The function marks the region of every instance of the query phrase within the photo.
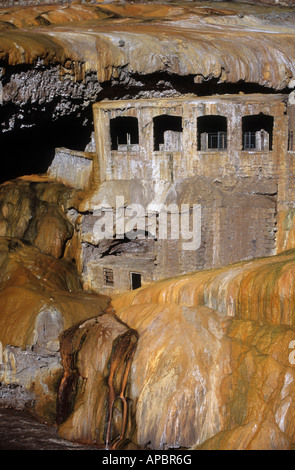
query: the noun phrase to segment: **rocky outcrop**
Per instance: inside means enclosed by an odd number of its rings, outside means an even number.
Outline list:
[[[140,338],[133,365],[132,389],[137,395],[137,437],[142,444],[151,440],[157,448],[182,445],[187,446],[203,444],[204,448],[261,449],[290,448],[294,439],[291,423],[293,414],[292,398],[294,394],[294,364],[290,353],[295,333],[294,326],[273,325],[279,323],[293,322],[291,308],[289,318],[287,305],[293,303],[294,256],[294,252],[276,257],[254,261],[227,268],[222,271],[209,271],[154,284],[153,289],[145,288],[112,301],[118,317],[138,330]],[[278,302],[286,312],[285,316],[277,317]],[[195,306],[202,304],[217,309],[219,313],[206,307]],[[160,401],[161,405],[157,410],[153,404]],[[225,297],[232,309],[226,308]],[[212,440],[206,442],[211,433]]]
[[[293,35],[292,12],[287,9],[260,7],[230,3],[229,7],[219,8],[216,3],[205,7],[201,4],[188,3],[155,5],[151,4],[124,4],[51,6],[46,8],[38,6],[31,9],[5,10],[1,12],[7,28],[14,25],[13,37],[8,30],[1,38],[3,45],[0,58],[7,61],[10,65],[23,63],[32,64],[38,58],[44,58],[46,64],[54,62],[65,65],[63,75],[79,79],[79,69],[96,71],[99,83],[114,79],[125,80],[128,73],[145,75],[162,71],[185,76],[193,74],[197,83],[214,77],[223,82],[233,83],[243,80],[279,89],[284,88],[293,78],[292,51]],[[30,31],[18,32],[22,27],[33,26]],[[80,25],[73,30],[69,24],[74,21]],[[278,13],[283,16],[284,24],[279,21]],[[232,54],[223,54],[230,49]],[[270,73],[270,63],[274,73]],[[217,32],[222,29],[222,36]],[[45,25],[51,25],[50,29]]]
[[[289,86],[294,88],[294,12],[288,7],[251,6],[233,2],[226,6],[213,3],[209,6],[192,2],[157,4],[149,3],[137,5],[132,3],[96,5],[50,5],[27,8],[14,8],[0,11],[1,28],[0,45],[0,75],[3,85],[3,105],[0,120],[4,131],[35,126],[37,114],[39,121],[45,119],[53,121],[65,115],[78,117],[94,102],[104,98],[123,97],[157,97],[192,92],[199,94],[208,93],[212,84],[221,90],[222,85],[240,84],[240,90],[245,91],[242,84],[254,84],[271,89],[281,90]]]
[[[132,409],[127,428],[127,435],[139,448],[165,449],[183,447],[222,449],[290,449],[294,440],[293,426],[294,410],[292,403],[294,395],[294,366],[289,361],[289,343],[294,339],[295,331],[293,327],[262,326],[259,322],[231,319],[205,307],[186,307],[173,304],[159,305],[141,305],[126,308],[119,316],[138,329],[139,338],[130,373],[127,400]],[[91,346],[100,336],[98,325],[92,330],[88,329],[85,344],[77,353],[76,362],[79,366],[80,385],[76,388],[78,395],[68,418],[59,428],[59,433],[63,438],[105,446],[106,432],[100,432],[107,423],[107,409],[101,405],[108,395],[105,382],[101,382],[101,369],[97,369],[98,359],[108,351],[108,346],[100,343],[99,351]],[[114,429],[114,438],[120,434],[122,410],[118,402],[115,415],[119,421]],[[86,386],[82,386],[83,379]]]
[[[105,448],[145,448],[164,449],[180,447],[234,449],[289,449],[294,445],[293,424],[294,370],[293,345],[295,340],[294,311],[294,249],[271,257],[245,261],[217,269],[197,272],[157,282],[113,298],[110,310],[108,298],[83,291],[75,265],[71,262],[70,251],[75,252],[75,236],[66,251],[68,261],[59,257],[64,248],[56,252],[50,236],[52,223],[63,235],[69,223],[73,230],[76,216],[71,208],[80,193],[58,183],[38,178],[24,178],[2,186],[2,215],[6,228],[19,237],[1,237],[0,248],[0,364],[0,405],[32,409],[42,418],[52,422],[58,420],[60,437],[73,441]],[[54,218],[40,216],[44,207],[55,214]],[[43,223],[45,242],[37,247]],[[29,215],[19,227],[21,213]],[[287,232],[292,229],[291,213]]]
[[[229,322],[228,335],[231,340],[231,373],[224,378],[219,388],[224,398],[224,411],[226,418],[223,429],[200,445],[193,448],[204,450],[263,450],[292,449],[294,444],[294,430],[290,424],[294,419],[294,362],[290,347],[294,337],[294,328],[289,328],[283,325],[279,327],[258,324],[258,322],[233,320]]]
[[[279,255],[240,262],[217,269],[205,270],[156,282],[139,290],[130,292],[116,298],[113,302],[114,307],[116,311],[123,309],[125,305],[150,304],[179,304],[189,306],[202,305],[233,317],[244,319],[256,320],[269,324],[278,325],[282,324],[294,326],[293,302],[294,280],[294,250],[289,250]]]
[[[67,209],[71,207],[72,202],[76,194],[74,190],[61,184],[54,182],[50,182],[44,177],[31,177],[5,183],[0,188],[0,236],[7,236],[25,240],[37,247],[44,253],[59,258],[63,255],[67,240],[71,238],[74,232],[72,223],[66,216]]]
[[[294,310],[294,250],[277,256],[239,262],[234,265],[164,280],[113,299],[111,311],[108,298],[83,291],[73,259],[79,260],[79,222],[83,219],[82,236],[91,236],[89,213],[78,213],[81,192],[44,177],[35,176],[5,183],[0,189],[0,403],[22,408],[28,406],[47,421],[58,421],[60,435],[68,439],[113,449],[126,446],[126,440],[141,448],[166,449],[179,447],[233,449],[290,449],[294,444],[294,356],[290,355],[295,339]],[[290,8],[250,6],[239,3],[206,5],[193,2],[150,4],[119,3],[102,5],[41,6],[0,11],[0,53],[1,105],[0,120],[3,136],[35,128],[48,127],[48,123],[71,117],[82,125],[89,119],[91,103],[102,99],[161,97],[192,93],[199,95],[289,90],[295,88],[294,31],[294,13]],[[266,181],[261,194],[248,185],[249,177],[240,196],[240,208],[252,204],[274,214],[276,210],[274,196],[277,190],[273,181]],[[290,208],[283,216],[279,250],[293,247],[293,213]],[[228,204],[232,195],[225,180],[215,180],[210,201],[218,199]],[[180,200],[186,201],[200,181],[194,180],[190,186],[186,181],[176,183]],[[60,181],[76,182],[79,175],[60,171]],[[120,253],[116,246],[105,245],[100,253]],[[47,132],[46,147],[56,142],[54,132]],[[73,138],[75,133],[71,125],[60,130]],[[8,163],[14,151],[9,147],[2,155]],[[275,235],[269,229],[269,243],[272,250]],[[134,244],[132,254],[145,248]],[[38,159],[44,157],[37,141]],[[69,158],[68,152],[61,154],[61,160]],[[209,193],[204,186],[203,201]],[[84,179],[79,187],[84,189]]]
[[[134,407],[130,398],[129,387],[130,389],[129,374],[133,357],[137,344],[137,333],[116,319],[112,313],[108,313],[76,325],[64,333],[61,343],[61,349],[64,371],[58,393],[57,410],[57,420],[60,424],[59,434],[69,440],[84,442],[90,444],[104,445],[108,449],[115,449],[131,435],[135,425],[134,418]],[[80,426],[83,421],[83,430]]]
[[[108,298],[83,293],[77,273],[74,265],[45,254],[28,243],[15,238],[1,237],[0,242],[0,344],[0,402],[2,406],[28,407],[47,420],[55,422],[57,388],[62,375],[62,367],[59,349],[59,337],[62,332],[77,322],[103,313],[108,303]]]

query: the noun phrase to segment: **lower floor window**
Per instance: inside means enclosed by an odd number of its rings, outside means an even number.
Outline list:
[[[109,268],[105,268],[103,269],[104,285],[108,285],[113,286],[114,282],[113,277],[113,270]]]

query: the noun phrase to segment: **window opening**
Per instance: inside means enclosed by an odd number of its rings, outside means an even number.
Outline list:
[[[209,150],[226,150],[227,146],[227,118],[223,116],[212,115],[200,116],[197,121],[198,133],[198,150],[204,151]]]
[[[288,149],[289,151],[293,151],[294,149],[294,133],[293,131],[289,131],[288,136]]]
[[[113,275],[113,270],[109,268],[105,268],[103,269],[104,285],[111,286],[115,285],[114,284]]]
[[[273,126],[273,117],[261,113],[258,115],[244,116],[242,119],[243,147],[243,150],[248,150],[267,151],[272,150]]]
[[[111,146],[111,150],[135,150],[139,143],[138,119],[135,117],[118,117],[110,120]]]
[[[182,151],[182,134],[183,130],[182,125],[182,117],[178,116],[165,115],[161,115],[153,118],[154,142],[154,151],[166,151],[175,152]]]

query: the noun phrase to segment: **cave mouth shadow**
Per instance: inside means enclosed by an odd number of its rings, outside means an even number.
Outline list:
[[[16,129],[12,131],[2,133],[0,138],[1,146],[1,154],[2,166],[0,174],[0,184],[4,182],[21,176],[33,174],[42,174],[46,173],[54,157],[56,148],[61,147],[65,147],[73,150],[84,151],[86,146],[91,141],[91,134],[93,130],[93,124],[92,120],[88,120],[86,126],[81,118],[67,116],[59,119],[53,122],[48,121],[46,122],[36,123],[33,127]]]

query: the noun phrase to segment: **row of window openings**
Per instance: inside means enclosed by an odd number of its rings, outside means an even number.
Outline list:
[[[114,282],[113,269],[109,268],[104,268],[103,271],[103,275],[104,285],[107,286],[114,286]],[[130,275],[130,286],[132,290],[134,290],[141,287],[141,273],[131,272]]]
[[[265,151],[272,150],[273,122],[273,117],[261,113],[257,115],[242,117],[242,131],[243,139],[242,146],[243,150],[250,150]],[[202,116],[197,119],[198,130],[197,145],[198,150],[202,151],[211,150],[227,150],[227,118],[223,116],[208,115],[210,116]],[[153,118],[154,140],[154,151],[182,151],[182,118],[178,116],[162,115]],[[110,120],[110,126],[112,150],[122,151],[139,149],[139,142],[138,119],[134,117],[118,117]],[[293,150],[293,133],[289,133],[289,150]]]

